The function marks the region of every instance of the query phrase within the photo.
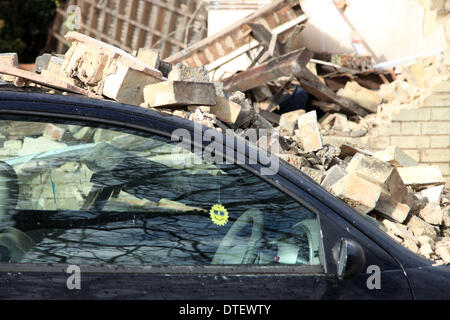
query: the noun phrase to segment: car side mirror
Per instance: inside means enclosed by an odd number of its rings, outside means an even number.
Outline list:
[[[341,239],[337,253],[335,256],[337,267],[337,275],[339,280],[349,279],[354,277],[362,272],[365,265],[365,254],[363,249],[356,241],[349,239]]]

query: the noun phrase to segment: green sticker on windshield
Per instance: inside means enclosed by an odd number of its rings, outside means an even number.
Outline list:
[[[213,205],[210,211],[210,216],[212,220],[216,225],[220,226],[224,226],[228,221],[228,213],[224,206],[220,204],[217,204]]]

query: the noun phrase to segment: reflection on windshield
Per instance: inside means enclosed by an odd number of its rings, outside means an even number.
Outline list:
[[[16,177],[19,187],[15,194],[7,193],[6,198],[18,198],[8,206],[4,206],[0,214],[0,261],[35,263],[105,264],[142,265],[209,265],[225,241],[229,247],[220,263],[235,264],[247,263],[256,264],[288,263],[293,264],[319,264],[318,230],[314,214],[281,192],[247,171],[230,164],[213,165],[191,161],[194,155],[178,148],[173,142],[154,136],[144,137],[125,132],[96,128],[58,125],[69,132],[60,141],[42,145],[44,137],[22,137],[22,149],[3,159],[5,167],[1,175],[10,183]],[[236,221],[248,210],[257,210],[264,215],[263,224],[251,220],[231,238],[228,233]],[[223,204],[228,213],[228,222],[223,226],[214,224],[209,211],[217,203]],[[254,230],[261,230],[261,235],[255,238]],[[7,128],[14,127],[14,123],[9,123]],[[216,214],[224,216],[220,209]],[[33,140],[39,147],[32,146]]]

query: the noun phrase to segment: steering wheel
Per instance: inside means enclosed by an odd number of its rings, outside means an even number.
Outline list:
[[[242,258],[241,264],[248,264],[253,263],[256,257],[255,251],[258,241],[262,238],[264,223],[264,217],[262,212],[256,208],[247,210],[238,218],[222,240],[212,260],[211,264],[223,264],[223,260],[230,256],[230,250],[235,239],[238,233],[246,227],[249,222],[253,223],[251,235]]]

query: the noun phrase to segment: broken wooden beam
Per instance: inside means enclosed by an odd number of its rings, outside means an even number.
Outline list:
[[[337,104],[333,103],[326,102],[317,100],[313,100],[311,103],[312,105],[317,107],[321,109],[322,111],[327,112],[333,111],[335,112],[339,112],[341,109]]]
[[[275,113],[271,112],[267,110],[262,110],[261,108],[258,113],[265,119],[270,122],[276,125],[279,125],[281,117],[281,116]]]
[[[246,91],[265,84],[269,81],[282,77],[289,77],[293,74],[299,73],[312,57],[314,55],[308,50],[304,48],[303,49],[297,50],[283,56],[271,60],[266,63],[237,74],[228,78],[223,81],[224,85],[224,89],[228,92],[239,91]]]
[[[261,24],[252,23],[248,23],[248,25],[252,30],[251,34],[253,38],[259,42],[263,46],[266,51],[269,51],[270,56],[279,56],[283,54],[283,49],[281,44],[278,40],[276,36],[275,36]],[[272,44],[272,49],[271,47]]]
[[[341,112],[351,114],[355,114],[361,116],[365,116],[369,112],[357,104],[350,100],[342,97],[337,96],[333,91],[320,81],[318,77],[314,75],[311,71],[306,68],[302,68],[300,69],[295,69],[294,74],[300,83],[301,86],[309,93],[318,99],[326,102],[338,104],[341,108]]]
[[[99,96],[87,90],[78,87],[61,80],[48,77],[43,75],[28,71],[22,70],[18,68],[0,64],[0,73],[18,77],[28,80],[41,85],[57,89],[64,91],[68,91],[88,96],[90,97],[99,98]]]

